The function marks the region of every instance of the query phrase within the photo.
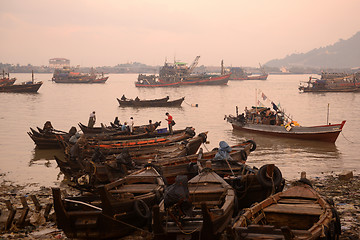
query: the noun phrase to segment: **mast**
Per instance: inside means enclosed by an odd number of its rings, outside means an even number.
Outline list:
[[[34,73],[32,69],[32,82],[34,85]]]

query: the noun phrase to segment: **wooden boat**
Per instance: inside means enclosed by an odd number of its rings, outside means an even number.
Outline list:
[[[120,127],[104,126],[103,123],[101,127],[89,127],[81,123],[78,123],[78,125],[85,135],[86,134],[107,134],[126,135],[130,135],[130,133],[126,131],[122,131]],[[133,134],[144,133],[148,132],[146,130],[149,125],[142,125],[140,126],[134,126]],[[155,122],[154,125],[156,127],[160,126],[161,122],[162,121],[158,122]]]
[[[219,239],[220,235],[226,228],[230,222],[234,211],[235,199],[235,192],[232,187],[213,171],[210,169],[206,168],[199,174],[187,182],[187,189],[183,179],[186,181],[187,177],[179,175],[176,182],[172,187],[175,192],[177,188],[183,192],[186,197],[182,199],[172,199],[172,191],[170,188],[165,191],[164,199],[159,206],[154,205],[153,212],[153,225],[154,239]]]
[[[168,150],[172,147],[155,148],[153,153],[136,151],[129,150],[125,158],[119,158],[119,155],[108,155],[100,161],[95,161],[94,157],[82,158],[73,159],[68,154],[64,160],[54,157],[61,171],[72,183],[71,185],[76,186],[79,188],[93,189],[100,184],[105,184],[125,176],[131,172],[139,166],[142,166],[158,156],[161,157],[163,153],[168,157],[174,156],[175,157],[184,156],[188,154],[195,154],[202,143],[206,141],[206,133],[202,133],[195,137],[189,140],[186,143],[175,145],[171,152]]]
[[[258,203],[246,210],[234,224],[232,228],[236,239],[328,239],[337,239],[341,232],[340,220],[335,208],[329,204],[326,200],[309,185],[309,180],[302,178],[296,185],[284,191],[269,197],[262,202]]]
[[[40,80],[40,82],[34,82],[34,75],[32,71],[32,81],[26,82],[19,84],[6,84],[0,85],[0,92],[5,92],[24,93],[36,93],[42,85],[43,84]]]
[[[235,116],[231,115],[224,117],[228,122],[232,124],[233,129],[270,135],[278,137],[284,137],[297,139],[319,141],[335,143],[335,142],[343,127],[346,121],[345,120],[338,124],[331,124],[316,126],[309,126],[307,127],[298,125],[297,123],[292,121],[287,123],[284,122],[283,117],[284,117],[283,113],[278,111],[276,114],[279,116],[272,115],[274,120],[272,123],[271,117],[267,118],[263,118],[263,123],[259,122],[257,123],[256,117],[251,119],[251,116],[244,116],[243,114]],[[257,107],[258,108],[253,107],[252,111],[262,112],[269,109]],[[278,121],[274,119],[282,119]]]
[[[64,231],[65,235],[69,238],[82,239],[116,239],[127,235],[134,231],[146,226],[150,219],[150,209],[154,203],[158,203],[162,195],[164,184],[159,174],[153,168],[149,168],[140,171],[130,176],[99,188],[99,195],[73,197],[62,200],[60,188],[52,188],[57,227]]]
[[[26,133],[29,135],[29,136],[34,142],[38,148],[42,149],[57,148],[61,148],[62,146],[57,137],[58,136],[62,136],[67,142],[70,138],[70,137],[76,133],[76,128],[71,128],[69,132],[66,132],[54,129],[52,131],[46,132],[43,129],[39,128],[36,130],[32,128],[30,128],[31,131]]]
[[[219,149],[215,149],[209,152],[203,152],[202,147],[197,155],[196,153],[189,155],[181,156],[173,157],[175,156],[170,157],[166,155],[160,156],[152,160],[151,162],[166,179],[169,184],[173,184],[177,175],[186,175],[189,179],[193,177],[198,174],[198,170],[197,161],[204,167],[205,162],[210,160],[212,163],[212,168],[218,175],[223,176],[231,174],[231,171],[235,172],[240,170],[241,171],[243,170],[242,165],[236,163],[244,163],[251,152],[255,150],[256,145],[253,141],[249,140],[239,144],[231,146],[231,152],[229,153],[230,159],[229,157],[228,163],[232,166],[232,170],[230,170],[225,160],[218,160],[214,159],[215,156]],[[201,158],[199,158],[199,154],[201,154]]]
[[[300,82],[299,91],[306,92],[359,92],[360,90],[360,79],[358,74],[353,74],[351,75],[343,76],[336,78],[333,76],[328,76],[321,79],[314,78],[310,77],[308,82]]]
[[[105,77],[98,77],[92,80],[90,83],[105,83],[108,79],[110,77],[107,76]]]
[[[186,97],[182,97],[182,98],[170,101],[166,100],[167,101],[160,101],[156,99],[152,100],[138,100],[127,99],[123,100],[118,98],[117,99],[118,102],[121,107],[180,107],[185,98]]]
[[[264,72],[260,64],[260,69],[262,69],[262,74],[258,75],[254,75],[246,73],[244,69],[240,67],[233,67],[228,70],[232,73],[231,74],[229,80],[266,80],[268,76],[268,74]]]

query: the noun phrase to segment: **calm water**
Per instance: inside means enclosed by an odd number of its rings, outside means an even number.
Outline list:
[[[172,88],[144,89],[133,86],[138,74],[112,74],[106,84],[97,85],[57,84],[50,81],[52,74],[37,74],[35,79],[45,82],[37,94],[24,94],[0,93],[0,173],[6,173],[6,178],[21,184],[34,183],[35,187],[57,185],[60,181],[58,177],[59,171],[52,156],[62,154],[60,150],[38,150],[27,134],[30,127],[42,127],[45,121],[50,120],[55,128],[67,131],[79,122],[87,123],[90,112],[96,110],[97,126],[101,123],[108,124],[118,115],[121,122],[133,116],[136,124],[146,124],[149,119],[162,122],[162,127],[166,127],[165,112],[171,113],[176,122],[175,129],[191,126],[195,127],[197,133],[208,131],[209,144],[205,145],[204,150],[217,147],[220,140],[225,140],[231,145],[243,140],[243,138],[253,139],[259,147],[248,158],[248,165],[259,167],[268,163],[275,163],[280,169],[286,179],[298,178],[301,171],[306,171],[311,178],[332,172],[338,173],[347,170],[360,171],[359,156],[360,142],[359,138],[360,130],[359,118],[360,114],[360,93],[299,93],[297,88],[300,82],[308,79],[309,75],[270,75],[267,81],[230,81],[227,86],[199,86]],[[255,89],[260,89],[268,98],[282,106],[294,119],[304,126],[325,124],[327,119],[327,108],[330,103],[329,123],[337,123],[347,120],[342,133],[335,144],[274,138],[253,134],[244,134],[232,130],[231,125],[224,120],[224,114],[235,114],[235,106],[239,106],[239,112],[255,103]],[[120,98],[124,94],[130,98],[152,99],[168,96],[173,99],[185,96],[185,101],[180,108],[160,108],[136,109],[119,107],[116,98]],[[19,82],[29,80],[32,74],[12,74]],[[193,107],[196,103],[199,107]]]

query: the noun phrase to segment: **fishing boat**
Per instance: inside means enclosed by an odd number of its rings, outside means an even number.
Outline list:
[[[34,75],[32,71],[32,81],[24,82],[20,84],[11,84],[7,83],[2,85],[0,85],[0,92],[4,92],[23,93],[37,93],[37,92],[42,85],[43,84],[41,81],[37,82],[34,81]]]
[[[284,137],[297,139],[318,141],[334,143],[341,132],[346,122],[345,120],[338,124],[330,124],[311,126],[300,126],[300,124],[289,117],[285,112],[266,96],[262,93],[262,98],[267,101],[271,102],[273,110],[267,107],[260,106],[256,105],[249,109],[246,107],[243,114],[238,115],[238,107],[236,107],[236,116],[230,115],[229,116],[225,115],[225,120],[232,124],[233,129],[238,130],[263,134],[279,137]]]
[[[266,80],[268,76],[268,73],[266,73],[261,65],[260,64],[261,74],[259,75],[253,75],[246,72],[243,68],[239,67],[233,67],[229,68],[229,70],[231,73],[229,80]]]
[[[59,68],[55,69],[52,79],[55,83],[104,83],[108,80],[108,76],[105,77],[103,74],[100,76],[96,75],[94,72],[88,73],[82,73],[76,70],[77,69],[72,69],[68,67],[65,67],[61,69]]]
[[[303,177],[295,185],[282,192],[276,194],[269,197],[263,201],[252,206],[246,210],[233,225],[232,230],[234,239],[325,239],[337,239],[341,233],[341,228],[339,216],[335,208],[322,196],[312,188],[310,181]]]
[[[83,239],[116,239],[127,235],[136,230],[146,226],[150,219],[151,214],[149,209],[154,204],[158,203],[163,193],[164,183],[160,175],[153,168],[146,168],[135,173],[129,176],[99,188],[99,194],[87,195],[62,199],[60,188],[52,188],[57,227],[63,230],[65,234],[68,238]]]
[[[159,76],[152,75],[148,76],[140,74],[137,81],[135,83],[135,87],[174,87],[194,85],[227,85],[230,75],[231,74],[225,74],[222,61],[222,70],[220,75],[216,74],[194,74],[193,71],[197,65],[199,60],[200,56],[197,56],[192,64],[188,67],[186,63],[176,61],[172,64],[165,62],[164,66],[160,69]]]
[[[134,99],[136,100],[125,98],[124,95],[121,99],[117,98],[118,104],[119,102],[120,107],[180,107],[185,98],[185,97],[180,98],[175,100],[169,101],[169,97],[164,98],[160,99],[144,100],[140,100],[138,97]]]
[[[341,75],[325,75],[320,79],[312,77],[309,78],[309,81],[305,82],[300,82],[299,91],[306,92],[360,92],[360,73],[355,74],[347,75],[339,74]]]
[[[1,75],[3,75],[0,79],[0,86],[9,85],[15,84],[14,83],[16,80],[16,78],[10,78],[10,76],[8,72],[6,77],[5,69],[4,71],[3,69],[3,74]]]
[[[174,184],[169,187],[165,190],[164,199],[158,206],[156,204],[153,209],[153,225],[154,239],[219,239],[220,235],[226,228],[230,222],[234,213],[235,199],[235,192],[232,187],[213,171],[208,168],[204,168],[198,175],[188,181],[186,176],[178,175]]]
[[[314,126],[300,126],[293,122],[289,122],[288,124],[284,125],[271,125],[258,123],[254,123],[250,121],[245,121],[237,116],[230,115],[225,117],[227,121],[232,124],[233,129],[250,132],[260,133],[278,137],[282,137],[298,139],[306,140],[319,141],[334,143],[337,139],[338,135],[341,133],[342,129],[346,122],[345,120],[338,124],[330,124]]]
[[[106,126],[102,123],[100,127],[89,127],[81,123],[78,123],[78,125],[85,135],[86,134],[101,134],[120,135],[130,135],[131,133],[127,131],[123,131],[121,130],[121,126],[113,126],[115,125],[110,126]],[[132,135],[133,134],[145,133],[147,132],[146,130],[149,126],[149,124],[147,124],[145,125],[134,126]],[[155,129],[161,124],[161,121],[154,123]]]

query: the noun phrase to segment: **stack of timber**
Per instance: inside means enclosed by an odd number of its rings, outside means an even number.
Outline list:
[[[232,233],[235,239],[325,239],[337,239],[341,233],[341,229],[339,216],[335,208],[322,196],[313,189],[308,179],[303,175],[296,185],[291,187],[283,192],[278,193],[253,206],[245,211],[234,224],[232,228]]]

